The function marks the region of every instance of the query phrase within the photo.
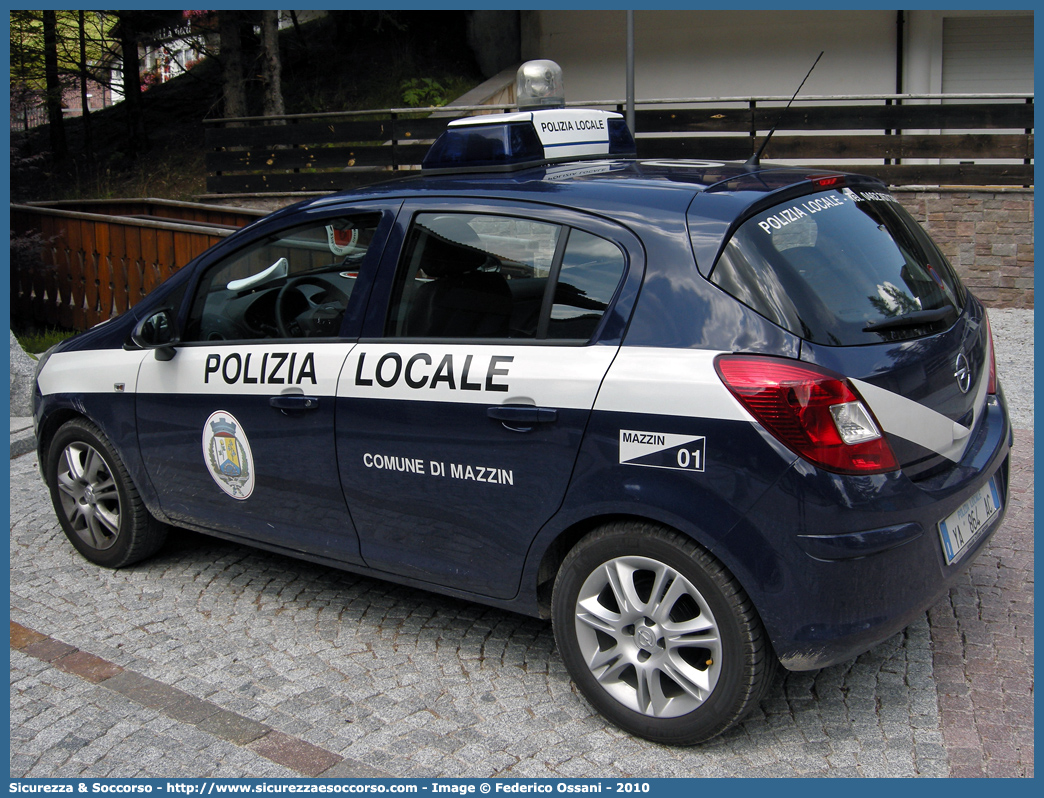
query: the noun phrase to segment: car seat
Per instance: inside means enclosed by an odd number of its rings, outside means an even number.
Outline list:
[[[406,320],[405,335],[412,337],[486,338],[508,336],[512,304],[512,296],[505,277],[492,269],[499,267],[499,261],[481,249],[481,242],[472,228],[462,221],[445,218],[438,221],[439,233],[426,229],[421,264],[423,271],[432,280],[420,285],[414,293]]]

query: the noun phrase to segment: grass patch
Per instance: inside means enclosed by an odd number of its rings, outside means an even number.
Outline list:
[[[204,153],[200,148],[182,147],[155,148],[127,166],[112,165],[102,168],[75,172],[71,181],[60,194],[59,199],[104,199],[134,197],[145,197],[192,201],[205,192],[205,178]]]
[[[73,331],[54,328],[44,328],[42,329],[32,329],[20,331],[14,331],[15,336],[22,348],[27,354],[34,355],[42,354],[58,343],[77,334]]]

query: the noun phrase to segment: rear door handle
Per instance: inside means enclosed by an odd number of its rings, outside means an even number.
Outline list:
[[[506,428],[519,432],[529,431],[534,424],[553,423],[557,421],[557,410],[553,408],[545,408],[528,405],[500,405],[487,408],[487,414],[489,418],[501,421]]]
[[[271,407],[285,411],[315,410],[319,408],[319,401],[318,397],[314,397],[295,394],[271,396],[269,402]]]

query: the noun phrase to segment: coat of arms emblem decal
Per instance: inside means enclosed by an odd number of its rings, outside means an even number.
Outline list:
[[[359,233],[358,229],[340,229],[335,225],[327,225],[326,230],[328,238],[328,245],[332,253],[339,257],[344,257],[350,254],[354,251],[359,238]]]
[[[253,462],[248,440],[238,421],[228,411],[217,411],[209,417],[204,427],[202,441],[203,451],[212,477],[217,485],[230,496],[239,500],[247,499],[251,495],[254,485]]]

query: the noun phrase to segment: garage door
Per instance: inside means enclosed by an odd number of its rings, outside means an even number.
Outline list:
[[[1034,89],[1033,72],[1033,15],[1014,16],[950,17],[943,20],[943,77],[942,88],[944,93],[1024,93],[1032,93]]]

